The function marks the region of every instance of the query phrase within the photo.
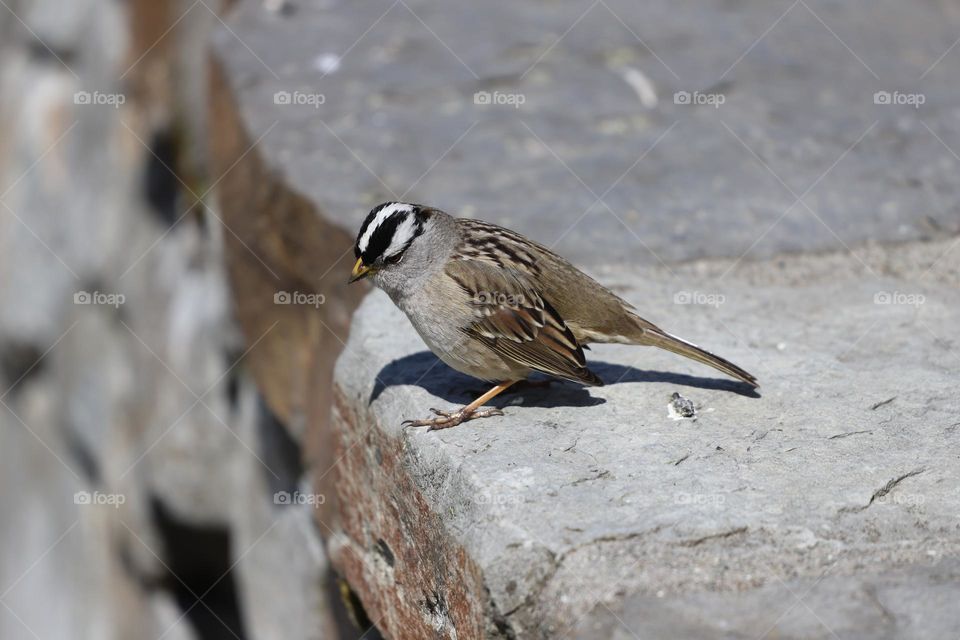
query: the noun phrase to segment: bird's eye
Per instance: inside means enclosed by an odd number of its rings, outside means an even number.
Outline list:
[[[383,259],[383,263],[392,265],[394,264],[398,264],[401,260],[403,256],[403,252],[390,256]]]

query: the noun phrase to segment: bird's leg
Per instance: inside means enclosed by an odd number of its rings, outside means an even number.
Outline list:
[[[473,419],[490,417],[504,414],[500,409],[493,408],[481,410],[479,408],[518,381],[509,381],[499,384],[479,397],[474,401],[455,412],[447,412],[432,408],[431,411],[439,417],[430,419],[416,420],[407,420],[403,422],[403,427],[410,427],[427,426],[429,431],[450,428]]]

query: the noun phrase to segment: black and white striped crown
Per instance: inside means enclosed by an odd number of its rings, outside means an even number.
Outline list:
[[[423,207],[415,204],[395,202],[385,202],[372,209],[361,226],[354,249],[355,257],[360,258],[365,265],[371,265],[381,258],[385,261],[399,258],[418,235],[422,234],[427,215]]]

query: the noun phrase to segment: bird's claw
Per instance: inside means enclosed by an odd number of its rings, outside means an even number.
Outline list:
[[[418,420],[405,420],[402,424],[402,428],[426,426],[428,431],[445,429],[454,427],[464,422],[475,419],[504,415],[502,410],[496,408],[468,411],[462,409],[452,412],[445,411],[430,407],[430,411],[438,417]]]

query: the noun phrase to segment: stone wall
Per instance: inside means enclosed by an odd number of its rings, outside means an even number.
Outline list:
[[[253,637],[330,638],[353,628],[328,565],[314,511],[332,508],[311,486],[309,470],[331,450],[325,442],[330,373],[341,344],[320,329],[324,323],[343,331],[362,290],[341,291],[319,275],[328,268],[328,255],[350,245],[346,233],[325,224],[315,208],[267,174],[207,51],[209,34],[219,20],[217,3],[143,0],[129,3],[22,1],[0,9],[3,54],[0,69],[0,380],[0,637],[177,638]],[[324,291],[322,307],[276,304],[276,293]]]

